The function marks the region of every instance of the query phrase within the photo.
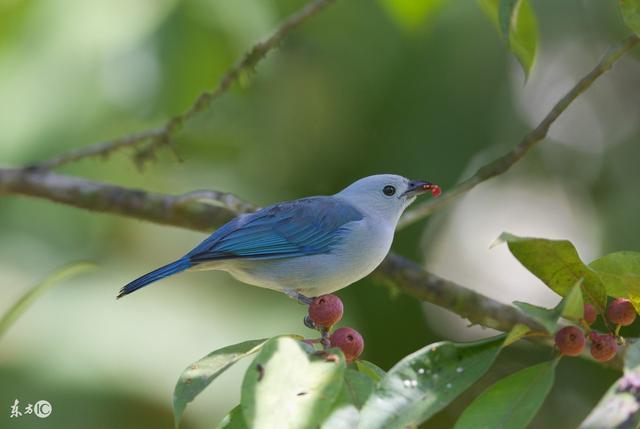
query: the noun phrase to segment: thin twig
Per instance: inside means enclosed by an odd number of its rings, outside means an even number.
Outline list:
[[[84,147],[75,149],[63,154],[36,164],[33,168],[46,169],[53,169],[68,163],[91,157],[107,156],[120,149],[130,147],[138,147],[135,158],[139,165],[152,158],[159,146],[169,144],[177,132],[190,120],[209,107],[213,101],[225,93],[234,82],[245,72],[252,71],[263,58],[272,50],[294,29],[335,1],[336,0],[313,0],[289,17],[279,26],[275,32],[265,39],[258,42],[233,66],[222,76],[216,88],[211,91],[204,91],[198,96],[186,111],[172,117],[161,127]],[[148,143],[145,147],[139,148],[143,143]]]
[[[506,172],[512,166],[517,162],[531,149],[546,137],[549,129],[556,120],[580,94],[587,90],[600,76],[612,68],[617,61],[640,42],[638,36],[632,35],[619,45],[608,51],[599,63],[585,76],[565,95],[558,101],[537,127],[523,137],[520,143],[511,151],[499,158],[481,167],[476,173],[447,192],[437,199],[430,200],[417,206],[403,215],[398,226],[399,230],[428,216],[444,207],[481,183]]]

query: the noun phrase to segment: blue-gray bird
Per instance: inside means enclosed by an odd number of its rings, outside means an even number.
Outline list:
[[[123,287],[120,291],[118,298],[133,292],[153,282],[186,270],[219,270],[226,271],[242,282],[257,286],[281,291],[305,304],[311,303],[310,298],[330,293],[345,287],[368,275],[381,263],[391,247],[396,226],[402,213],[419,195],[430,191],[436,197],[441,189],[432,183],[421,181],[412,181],[397,175],[383,174],[362,178],[333,196],[316,196],[275,204],[255,212],[238,216],[214,232],[210,236],[180,259],[146,274]]]

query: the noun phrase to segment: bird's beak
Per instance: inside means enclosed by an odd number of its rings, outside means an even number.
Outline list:
[[[441,188],[437,185],[429,182],[421,181],[410,181],[407,190],[401,195],[404,197],[411,198],[425,193],[430,191],[433,197],[438,197],[441,193]]]

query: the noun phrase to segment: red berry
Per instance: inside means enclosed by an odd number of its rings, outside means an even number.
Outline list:
[[[431,190],[432,196],[434,197],[438,197],[440,196],[442,191],[441,190],[440,186],[436,185],[432,185]]]
[[[592,342],[590,350],[591,354],[594,359],[598,361],[603,362],[610,360],[616,355],[618,347],[616,340],[614,336],[610,334],[600,335],[596,334],[594,335],[590,335]]]
[[[590,304],[586,303],[584,305],[584,311],[583,318],[588,325],[590,325],[594,323],[597,318],[597,312],[594,306]]]
[[[561,354],[569,356],[576,356],[580,354],[584,347],[585,343],[585,338],[582,330],[575,326],[566,326],[558,331],[555,336],[555,343]]]
[[[331,294],[325,295],[314,298],[312,303],[309,306],[308,313],[310,318],[317,327],[328,328],[332,326],[342,319],[344,307],[342,302],[336,295]]]
[[[330,341],[331,347],[337,347],[341,349],[345,356],[347,362],[349,363],[358,358],[363,351],[364,347],[364,341],[361,335],[353,329],[348,327],[342,327],[333,332],[330,337]]]
[[[633,323],[636,317],[636,312],[633,306],[629,300],[621,298],[617,298],[610,303],[607,310],[607,316],[610,321],[615,324],[625,326],[629,325]]]

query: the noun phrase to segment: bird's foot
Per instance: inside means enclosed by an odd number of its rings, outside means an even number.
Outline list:
[[[318,330],[318,328],[314,321],[313,321],[309,315],[306,315],[303,320],[304,325],[308,328],[314,330]]]

